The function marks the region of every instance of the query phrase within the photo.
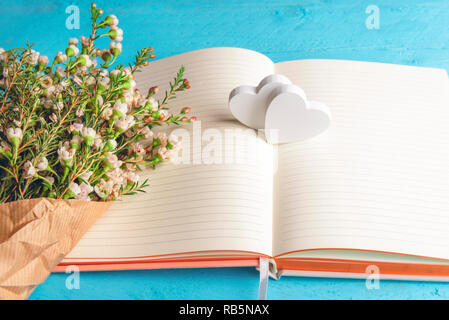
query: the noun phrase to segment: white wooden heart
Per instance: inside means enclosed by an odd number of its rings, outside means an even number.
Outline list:
[[[304,91],[298,87],[290,84],[285,84],[274,89],[270,94],[268,107],[265,113],[265,135],[269,143],[274,144],[285,143],[305,140],[316,136],[325,131],[329,128],[331,116],[330,111],[326,105],[319,102],[308,101]]]
[[[257,87],[247,86],[241,86],[232,90],[229,97],[229,107],[231,112],[236,119],[248,126],[255,129],[263,129],[265,126],[265,116],[268,105],[268,100],[274,89],[275,89],[284,84],[291,84],[291,82],[286,76],[274,74],[266,77],[261,81]]]

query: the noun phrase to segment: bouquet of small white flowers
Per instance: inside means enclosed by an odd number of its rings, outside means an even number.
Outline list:
[[[148,185],[146,181],[139,181],[139,171],[146,166],[154,167],[169,158],[177,143],[176,138],[162,133],[152,133],[156,126],[194,122],[196,117],[187,117],[190,107],[185,107],[175,114],[169,114],[167,103],[179,92],[190,88],[189,82],[183,78],[184,70],[182,66],[161,101],[154,99],[158,87],[151,87],[144,94],[135,87],[134,74],[155,57],[152,48],[144,48],[138,52],[134,63],[127,66],[119,65],[110,70],[121,52],[123,35],[116,16],[109,15],[102,19],[103,12],[94,3],[91,7],[92,21],[92,33],[89,37],[71,38],[65,50],[57,53],[53,60],[36,52],[31,45],[6,51],[0,47],[0,299],[21,299],[29,296],[37,284],[43,282],[52,270],[75,245],[100,215],[106,211],[113,200],[141,191]],[[111,41],[108,49],[97,49],[94,42],[101,37],[109,37]]]
[[[153,97],[159,88],[153,87],[143,94],[137,89],[133,74],[155,57],[152,48],[145,48],[138,52],[134,64],[125,67],[120,65],[109,71],[109,67],[115,62],[122,49],[123,32],[118,26],[117,16],[110,15],[99,21],[103,12],[95,4],[91,6],[92,20],[92,33],[89,37],[71,38],[64,52],[58,52],[53,60],[34,51],[30,46],[6,51],[0,47],[0,203],[42,197],[58,199],[115,200],[126,194],[133,194],[147,186],[146,181],[140,182],[138,171],[145,166],[155,166],[169,157],[177,142],[175,138],[162,133],[152,134],[154,126],[192,122],[195,118],[185,116],[191,109],[187,107],[177,114],[169,114],[166,104],[177,92],[190,88],[187,79],[183,79],[184,68],[180,69],[163,100],[158,102]],[[111,41],[108,49],[95,49],[95,40],[108,36]]]

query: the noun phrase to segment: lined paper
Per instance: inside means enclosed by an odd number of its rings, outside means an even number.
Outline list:
[[[281,63],[276,65],[277,73],[284,74],[304,89],[310,99],[324,102],[330,107],[332,114],[331,128],[325,133],[306,142],[279,146],[279,168],[275,183],[277,190],[274,233],[274,255],[291,251],[318,248],[347,248],[393,252],[449,259],[449,85],[446,72],[442,70],[374,63],[322,60],[307,60]]]
[[[233,147],[226,161],[206,165],[201,157],[206,147],[213,140],[196,143],[190,138],[191,163],[164,163],[155,170],[146,170],[142,179],[148,176],[150,185],[147,193],[125,197],[123,201],[114,203],[110,210],[93,226],[67,258],[79,261],[90,258],[100,259],[137,257],[198,251],[243,250],[271,255],[272,237],[273,148],[255,135],[237,139],[225,137],[226,131],[238,129],[248,132],[246,128],[234,120],[227,107],[228,95],[234,87],[245,84],[256,85],[264,77],[273,72],[273,63],[263,55],[248,50],[233,48],[214,48],[183,54],[154,62],[143,72],[136,75],[136,80],[143,93],[151,86],[158,85],[161,90],[159,97],[163,98],[163,93],[181,65],[186,67],[185,77],[189,79],[191,89],[181,93],[168,105],[175,111],[185,106],[191,106],[194,116],[201,120],[200,134],[213,127],[224,135],[219,145],[226,146],[225,151]],[[194,125],[182,126],[192,132],[196,129]]]

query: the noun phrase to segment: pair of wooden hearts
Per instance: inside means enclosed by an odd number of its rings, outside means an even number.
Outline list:
[[[234,117],[241,122],[251,128],[264,130],[267,141],[272,144],[285,143],[305,140],[313,137],[327,130],[330,125],[330,112],[327,106],[319,102],[312,101],[308,101],[305,92],[297,86],[293,85],[287,77],[275,74],[266,77],[261,81],[257,87],[247,86],[241,86],[236,88],[231,91],[229,99],[229,108]]]

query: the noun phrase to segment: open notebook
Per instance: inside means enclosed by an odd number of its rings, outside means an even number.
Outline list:
[[[275,63],[260,53],[236,48],[212,48],[182,54],[154,62],[143,72],[137,75],[137,82],[144,89],[157,84],[164,90],[180,66],[184,64],[192,89],[179,95],[171,107],[191,106],[194,113],[201,121],[201,127],[189,125],[184,128],[198,133],[191,138],[191,163],[163,164],[159,169],[146,171],[151,183],[148,193],[127,198],[115,204],[90,230],[56,270],[63,270],[64,266],[76,264],[83,270],[95,270],[225,266],[257,266],[261,256],[270,258],[272,275],[278,278],[281,274],[319,276],[365,277],[367,266],[377,265],[381,278],[416,279],[449,279],[449,79],[444,70],[365,62],[330,60],[306,60]],[[238,85],[257,85],[262,78],[273,73],[282,74],[304,89],[309,99],[325,102],[332,111],[331,129],[310,141],[273,146],[256,136],[230,138],[224,133],[247,129],[231,117],[227,104],[230,91]],[[225,153],[203,158],[211,143],[222,145]],[[223,132],[223,139],[211,139],[211,132]],[[248,149],[252,158],[248,162]]]

